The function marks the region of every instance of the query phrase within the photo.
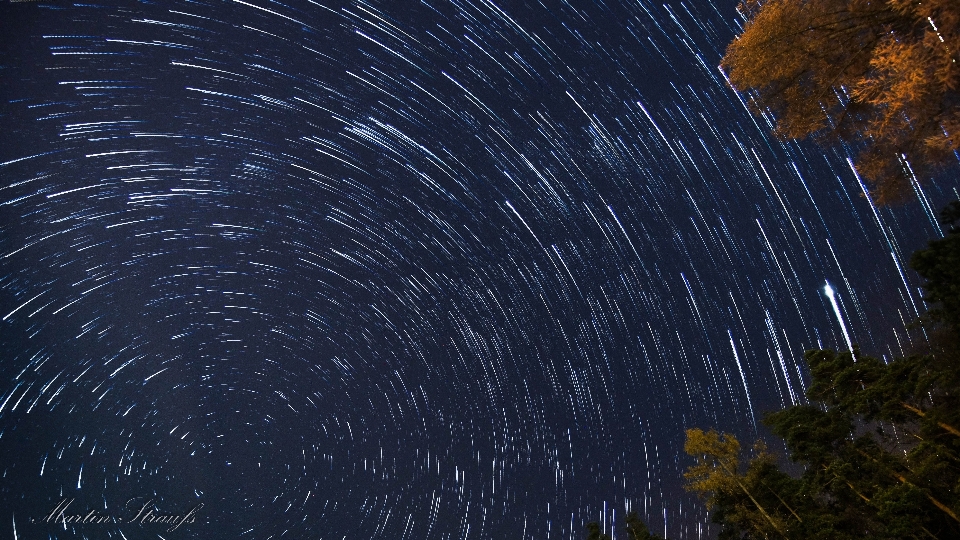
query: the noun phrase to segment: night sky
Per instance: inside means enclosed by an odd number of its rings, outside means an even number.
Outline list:
[[[844,332],[866,352],[892,360],[923,337],[905,326],[925,310],[908,256],[940,232],[938,209],[957,196],[957,178],[924,179],[904,207],[876,209],[849,161],[858,149],[779,141],[770,134],[770,118],[753,117],[717,67],[726,45],[742,27],[733,1],[527,2],[476,0],[387,2],[308,0],[92,1],[88,3],[0,3],[0,532],[2,538],[173,539],[485,540],[580,539],[588,520],[610,525],[634,509],[655,531],[680,540],[716,535],[702,504],[682,487],[684,429],[717,427],[749,442],[762,432],[762,413],[803,401],[805,348],[848,348]],[[69,513],[129,516],[131,498],[173,515],[203,504],[195,521],[169,533],[156,523],[52,524],[41,519],[63,499],[74,499]],[[824,291],[832,284],[840,316]]]

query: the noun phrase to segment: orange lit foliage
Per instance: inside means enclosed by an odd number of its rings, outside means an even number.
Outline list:
[[[721,64],[737,90],[751,90],[755,112],[771,111],[775,117],[778,136],[800,139],[811,135],[822,140],[860,141],[863,149],[856,160],[857,169],[872,183],[879,203],[895,202],[910,192],[908,170],[900,155],[904,155],[918,176],[952,163],[954,151],[960,150],[960,0],[742,0],[739,10],[749,19],[742,34],[729,45]]]

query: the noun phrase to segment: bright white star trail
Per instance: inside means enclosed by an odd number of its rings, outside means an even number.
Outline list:
[[[352,1],[303,0],[107,0],[83,3],[2,3],[0,13],[0,385],[0,528],[21,538],[90,539],[568,540],[582,538],[590,520],[610,527],[630,510],[674,540],[717,534],[702,503],[683,490],[684,429],[714,427],[752,441],[764,413],[804,400],[804,349],[858,346],[867,354],[895,356],[921,337],[906,327],[924,308],[908,256],[940,232],[931,216],[956,196],[956,178],[917,179],[916,200],[896,208],[874,208],[847,161],[858,149],[776,140],[766,119],[751,116],[716,65],[742,24],[733,1],[496,2],[491,0]],[[131,517],[130,499],[174,514],[202,504],[195,521],[173,531],[121,523],[48,524],[41,518],[67,498],[71,512]],[[838,308],[821,292],[824,281],[835,284]]]
[[[848,331],[836,299],[835,291],[827,281],[824,290],[829,300],[841,331],[846,345],[851,354],[855,353],[853,345],[850,339]]]

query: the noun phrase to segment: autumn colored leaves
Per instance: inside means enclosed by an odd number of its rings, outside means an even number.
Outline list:
[[[871,182],[878,203],[900,202],[911,191],[910,183],[956,161],[954,153],[960,149],[960,1],[944,0],[742,0],[739,10],[747,19],[743,32],[729,46],[721,63],[735,89],[748,93],[755,113],[770,116],[782,138],[813,138],[852,145],[857,150],[856,167]]]

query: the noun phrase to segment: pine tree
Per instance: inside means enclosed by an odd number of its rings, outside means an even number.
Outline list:
[[[606,534],[601,532],[600,524],[596,522],[591,522],[586,525],[587,533],[586,540],[610,540],[610,536]]]
[[[751,458],[744,463],[739,441],[732,435],[698,429],[688,429],[685,450],[694,462],[687,470],[688,489],[698,494],[710,509],[713,521],[721,525],[719,539],[853,540],[960,539],[960,226],[960,200],[943,211],[944,223],[951,228],[946,238],[932,241],[927,249],[915,253],[911,264],[925,280],[926,300],[934,306],[922,320],[923,331],[931,338],[928,349],[887,363],[854,351],[813,350],[804,354],[812,379],[806,394],[809,403],[767,415],[763,422],[784,441],[791,460],[803,466],[803,473],[797,478],[783,472],[761,442],[754,445]],[[628,540],[655,539],[635,514],[627,515]],[[595,523],[588,526],[588,540],[607,540]]]
[[[663,540],[662,538],[651,533],[647,527],[639,518],[636,512],[629,512],[625,518],[625,531],[627,540]],[[591,522],[586,525],[587,533],[586,540],[610,540],[610,535],[602,533],[600,525],[596,522]]]
[[[662,538],[650,532],[647,527],[639,518],[636,512],[629,512],[626,516],[625,521],[627,537],[628,540],[663,540]]]
[[[955,201],[942,210],[942,219],[945,225],[950,227],[946,238],[930,241],[928,249],[916,252],[911,259],[911,266],[927,280],[924,289],[927,293],[925,300],[936,306],[927,315],[931,322],[943,324],[960,333],[960,201]]]

